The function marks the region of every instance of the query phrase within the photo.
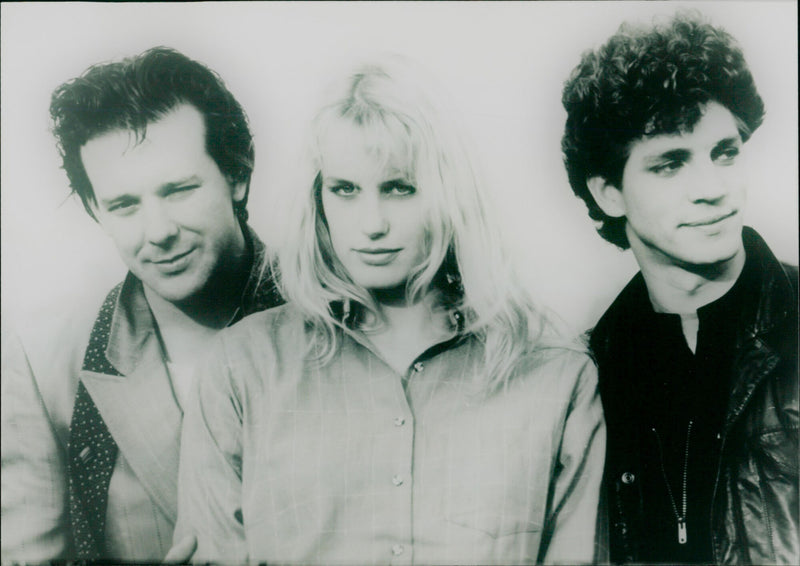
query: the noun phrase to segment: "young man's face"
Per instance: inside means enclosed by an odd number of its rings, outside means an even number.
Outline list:
[[[144,140],[136,145],[134,133],[127,130],[115,130],[92,139],[81,150],[81,157],[96,198],[95,213],[100,224],[113,240],[129,270],[154,292],[170,302],[180,302],[191,298],[204,288],[226,258],[239,257],[244,249],[244,237],[233,211],[233,201],[244,197],[245,185],[231,186],[205,148],[205,127],[203,117],[195,107],[183,103],[158,121],[148,124]]]
[[[658,262],[679,265],[709,265],[732,259],[742,248],[742,217],[746,194],[746,181],[738,159],[742,143],[734,117],[725,107],[715,102],[709,102],[700,120],[691,132],[673,135],[660,135],[634,142],[623,172],[621,191],[610,189],[617,211],[626,217],[626,232],[633,250],[641,262],[642,255]]]

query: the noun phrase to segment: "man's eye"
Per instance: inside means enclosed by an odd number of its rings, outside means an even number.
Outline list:
[[[193,190],[198,188],[199,185],[194,184],[192,185],[184,185],[171,188],[166,192],[166,197],[172,199],[170,200],[175,200],[187,197]]]
[[[121,216],[129,215],[135,211],[136,203],[132,201],[121,201],[116,203],[112,204],[107,207],[108,212]]]

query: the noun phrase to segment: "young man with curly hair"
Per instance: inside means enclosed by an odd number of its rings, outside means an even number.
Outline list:
[[[254,161],[252,137],[245,113],[219,77],[207,67],[169,48],[153,48],[133,58],[94,66],[54,91],[50,108],[54,132],[70,184],[88,212],[110,237],[130,272],[104,299],[49,315],[42,325],[28,319],[3,351],[2,472],[2,561],[36,562],[79,559],[112,562],[158,562],[170,549],[177,510],[177,474],[182,419],[197,357],[221,329],[251,313],[282,303],[272,278],[264,245],[247,225],[246,204]],[[171,558],[184,559],[191,553],[191,539],[171,553]]]
[[[625,25],[599,49],[585,53],[564,87],[563,103],[568,115],[562,146],[570,183],[575,194],[584,200],[601,236],[622,249],[631,249],[641,269],[604,314],[592,332],[591,345],[599,366],[601,392],[609,431],[605,478],[611,562],[800,564],[798,524],[798,369],[797,268],[780,263],[755,231],[743,225],[746,185],[740,158],[744,144],[763,121],[764,107],[740,48],[729,34],[692,14],[680,14],[664,24],[641,28]]]

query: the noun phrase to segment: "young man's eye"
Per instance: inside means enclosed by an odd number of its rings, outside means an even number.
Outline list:
[[[658,164],[648,169],[655,174],[667,176],[676,172],[683,166],[683,161],[677,160],[670,160]]]
[[[738,147],[730,147],[718,152],[720,153],[716,156],[716,160],[723,163],[729,163],[733,162],[740,152]]]

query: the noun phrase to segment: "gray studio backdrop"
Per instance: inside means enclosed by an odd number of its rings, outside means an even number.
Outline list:
[[[583,50],[603,42],[624,19],[646,21],[685,6],[701,11],[740,39],[767,106],[766,122],[746,146],[751,168],[750,203],[745,220],[759,230],[780,258],[795,262],[798,255],[797,2],[736,2],[654,2],[370,3],[206,3],[188,4],[2,3],[2,191],[2,311],[4,323],[34,309],[48,309],[59,317],[60,306],[106,290],[122,278],[125,269],[107,238],[72,199],[49,132],[48,107],[50,93],[61,82],[82,72],[90,64],[137,53],[154,45],[170,45],[218,70],[248,112],[256,137],[257,160],[249,207],[252,224],[268,243],[276,241],[283,231],[281,209],[289,191],[299,190],[291,176],[317,93],[344,61],[386,50],[421,60],[439,78],[464,121],[521,275],[541,299],[579,329],[593,324],[635,269],[631,253],[621,253],[596,235],[581,202],[572,196],[562,165],[559,144],[565,115],[560,102],[561,86]]]

